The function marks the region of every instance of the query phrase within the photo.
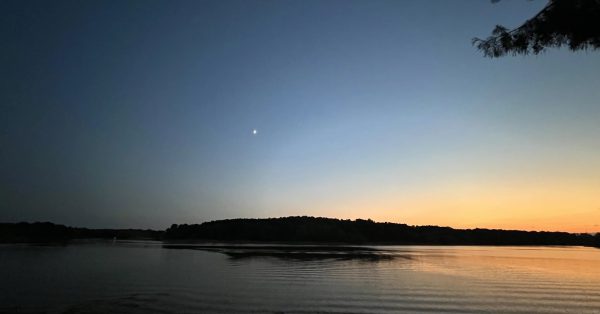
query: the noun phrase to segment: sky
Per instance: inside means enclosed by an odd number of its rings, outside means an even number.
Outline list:
[[[514,28],[545,6],[546,1],[398,1],[362,0],[250,1],[10,1],[0,3],[0,221],[50,221],[74,226],[120,228],[165,228],[174,223],[198,223],[214,219],[274,217],[304,215],[350,219],[360,218],[420,225],[588,232],[600,232],[600,52],[576,52],[558,48],[537,56],[486,58],[470,43],[473,37],[487,37],[497,23]]]

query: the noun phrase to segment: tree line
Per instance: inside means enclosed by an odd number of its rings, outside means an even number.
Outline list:
[[[595,235],[560,232],[548,232],[486,229],[454,229],[449,227],[429,226],[412,226],[405,224],[382,222],[361,219],[351,220],[301,216],[303,217],[293,217],[258,219],[235,219],[211,221],[200,224],[191,224],[173,225],[167,229],[164,235],[164,240],[180,240],[231,241],[306,243],[315,243],[384,244],[419,244],[442,245],[573,245],[600,246],[600,233]]]
[[[162,231],[134,229],[94,229],[70,227],[63,225],[46,222],[37,222],[33,223],[21,222],[19,223],[0,223],[0,243],[28,243],[37,242],[41,243],[46,242],[64,242],[76,239],[111,239],[115,238],[120,239],[139,239],[160,240],[164,232]]]
[[[351,244],[387,244],[460,245],[579,245],[600,247],[600,232],[594,235],[585,233],[549,232],[487,229],[454,229],[449,227],[431,226],[412,226],[405,224],[373,221],[361,219],[351,220],[303,216],[257,219],[234,219],[210,221],[199,224],[175,224],[164,231],[133,229],[92,229],[71,227],[47,222],[25,223],[0,223],[0,243],[63,242],[76,239],[140,239],[174,241],[237,242],[274,242],[296,244],[304,243]]]

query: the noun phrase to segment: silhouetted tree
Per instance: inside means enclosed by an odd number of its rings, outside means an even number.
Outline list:
[[[564,45],[568,46],[570,50],[600,49],[600,0],[550,0],[546,6],[533,17],[518,27],[511,30],[498,24],[487,39],[474,38],[472,43],[488,57],[498,57],[510,54],[514,55],[521,54],[538,54],[550,47],[560,47]]]
[[[562,232],[547,232],[481,229],[454,229],[449,227],[429,226],[413,226],[395,223],[381,223],[370,220],[343,220],[328,218],[302,216],[261,219],[237,219],[210,221],[199,224],[174,224],[165,231],[130,229],[97,229],[77,228],[45,222],[29,223],[0,223],[0,243],[65,242],[75,239],[93,238],[100,239],[148,239],[187,240],[191,239],[222,242],[231,241],[235,242],[242,241],[298,243],[341,243],[364,244],[420,244],[487,245],[580,245],[600,247],[600,234],[577,234]]]
[[[213,221],[190,225],[173,225],[165,231],[164,238],[170,240],[187,240],[191,239],[220,242],[235,241],[302,243],[341,243],[364,244],[431,244],[496,245],[578,245],[597,246],[599,236],[594,236],[590,234],[575,234],[563,232],[543,232],[506,230],[472,229],[463,230],[436,226],[410,226],[405,224],[389,223],[378,223],[371,220],[358,219],[353,221],[328,218],[302,216],[261,219],[234,219]]]
[[[78,228],[55,224],[48,222],[40,222],[30,223],[22,222],[20,223],[0,223],[0,243],[33,243],[56,242],[66,242],[73,239],[95,238],[98,239],[111,239],[115,238],[122,239],[144,239],[161,240],[164,231],[132,229],[96,229]]]

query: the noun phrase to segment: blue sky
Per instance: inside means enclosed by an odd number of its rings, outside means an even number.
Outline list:
[[[567,204],[550,208],[553,216],[592,212],[597,215],[600,200],[592,194],[600,188],[600,131],[599,80],[600,54],[552,50],[540,56],[486,58],[470,44],[473,37],[486,37],[496,24],[515,27],[542,8],[545,1],[500,1],[470,1],[2,1],[0,31],[4,47],[0,53],[0,111],[0,221],[43,220],[92,227],[165,227],[173,223],[190,223],[222,218],[308,215],[385,220],[469,227],[473,225],[543,228],[529,224],[549,204]],[[505,186],[515,189],[474,204],[454,201],[471,193],[494,194]],[[545,189],[539,196],[512,201],[512,195],[533,195],[532,186]],[[587,228],[582,220],[567,228]],[[556,193],[567,193],[558,200],[553,198]],[[518,212],[531,210],[531,214],[519,216]]]

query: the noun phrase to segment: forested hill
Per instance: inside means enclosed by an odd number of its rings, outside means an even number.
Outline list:
[[[344,220],[303,216],[299,217],[272,218],[266,219],[241,219],[221,220],[189,225],[173,225],[165,231],[164,238],[168,240],[240,241],[259,242],[316,243],[383,244],[423,244],[446,245],[573,245],[600,246],[600,234],[593,235],[587,234],[577,234],[562,232],[537,232],[505,230],[477,229],[454,229],[449,227],[427,226],[410,226],[405,224],[389,223],[380,223],[369,220]]]
[[[145,239],[175,241],[179,240],[184,241],[191,240],[221,242],[268,242],[291,243],[397,244],[464,245],[579,245],[600,247],[600,233],[595,235],[560,232],[536,232],[505,230],[475,229],[455,229],[447,227],[429,226],[412,226],[394,223],[380,223],[369,220],[344,220],[303,216],[295,217],[261,219],[241,219],[221,220],[189,225],[173,225],[165,231],[130,229],[93,229],[70,227],[47,222],[39,223],[0,223],[0,243],[37,242],[61,242],[76,239],[97,238],[114,239]]]
[[[23,222],[19,223],[0,223],[0,243],[20,243],[43,242],[62,242],[75,239],[137,239],[160,240],[162,237],[163,231],[133,229],[94,229],[70,227],[63,225],[46,222],[40,222],[30,223]]]

